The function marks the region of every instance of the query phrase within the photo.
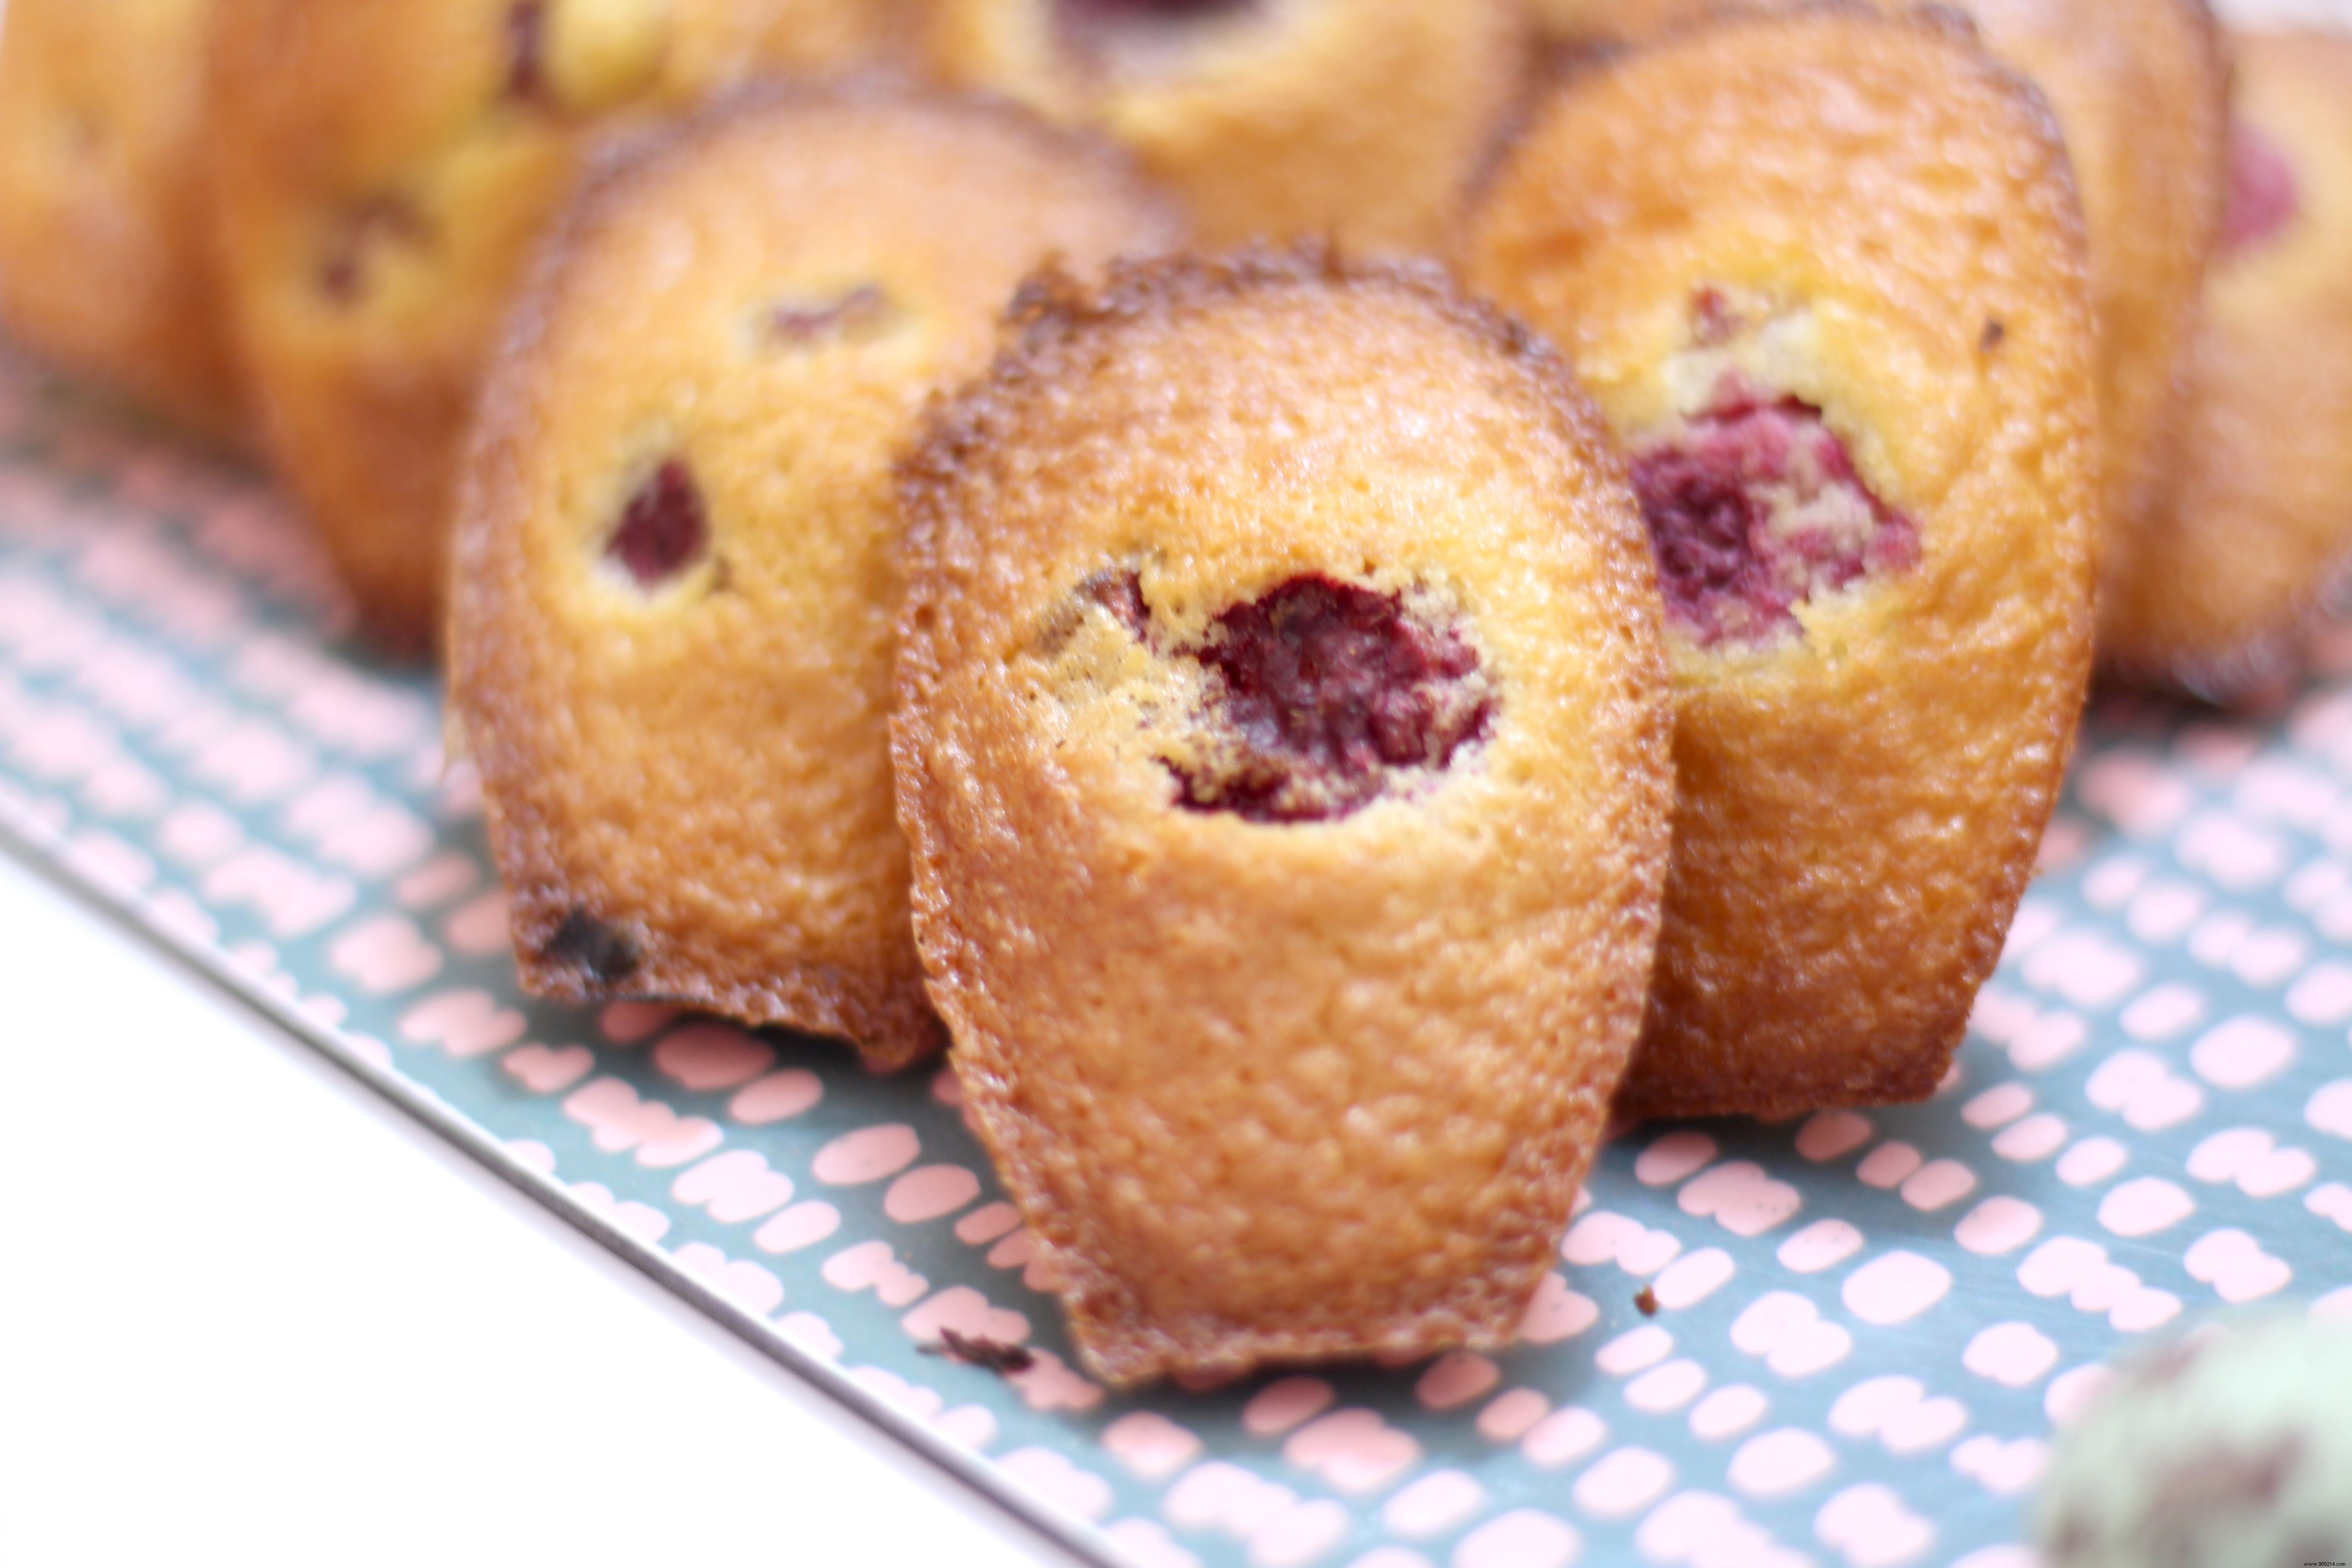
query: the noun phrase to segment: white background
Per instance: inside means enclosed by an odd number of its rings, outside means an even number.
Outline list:
[[[1073,1561],[756,1353],[446,1145],[369,1089],[0,852],[0,1564],[551,1563],[1033,1565]]]

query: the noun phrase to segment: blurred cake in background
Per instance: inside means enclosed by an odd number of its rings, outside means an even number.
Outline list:
[[[234,300],[274,460],[325,541],[374,637],[396,650],[425,651],[436,638],[457,450],[480,376],[535,240],[568,195],[593,132],[675,112],[711,91],[766,70],[844,68],[887,51],[899,20],[897,6],[853,0],[220,0],[214,57],[215,164]]]
[[[2256,701],[2280,694],[2299,672],[2305,638],[2326,592],[2352,563],[2352,37],[2304,32],[2237,37],[2230,215],[2221,247],[2208,273],[2200,325],[2189,369],[2189,410],[2164,500],[2109,571],[2101,655],[2120,675],[2224,702]]]
[[[215,439],[244,445],[250,436],[216,263],[204,147],[205,38],[215,0],[9,0],[0,14],[0,320],[16,341],[61,368],[129,397]]]
[[[1010,94],[1066,122],[1095,126],[1131,148],[1147,169],[1185,198],[1202,243],[1215,248],[1255,238],[1335,239],[1352,250],[1435,250],[1446,238],[1466,193],[1519,104],[1528,68],[1530,36],[1519,0],[930,0],[922,45],[926,66],[946,82]]]

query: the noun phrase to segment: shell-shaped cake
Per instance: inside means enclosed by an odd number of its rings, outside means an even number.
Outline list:
[[[1925,1097],[1940,1080],[2011,919],[2060,784],[2088,677],[2097,467],[2090,325],[2079,215],[2061,144],[2037,94],[1948,26],[1845,8],[1728,22],[1640,47],[1577,76],[1544,107],[1476,216],[1465,265],[1472,282],[1561,343],[1624,446],[1659,563],[1676,703],[1675,857],[1650,1014],[1620,1105],[1633,1114],[1763,1113]]]
[[[452,705],[481,771],[491,841],[511,891],[516,952],[529,989],[555,996],[649,995],[854,1039],[872,1061],[896,1066],[938,1047],[908,926],[907,849],[895,818],[887,728],[899,584],[893,461],[929,395],[986,367],[999,318],[1023,277],[1049,254],[1084,267],[1174,239],[1170,212],[1117,154],[1007,110],[866,89],[762,90],[696,118],[601,170],[557,232],[488,384],[481,432],[467,466],[453,593]]]
[[[426,652],[437,639],[458,453],[480,378],[540,234],[568,200],[593,134],[671,114],[760,70],[833,68],[863,61],[886,46],[895,8],[858,0],[217,0],[214,58],[214,162],[233,300],[276,464],[318,531],[373,638],[400,652]]]
[[[1531,34],[1517,0],[932,0],[923,27],[925,65],[947,83],[1009,94],[1066,121],[1094,126],[1130,147],[1150,172],[1184,197],[1201,238],[1213,245],[1298,237],[1382,249],[1429,250],[1440,246],[1523,96]]]
[[[1103,291],[1042,283],[992,373],[941,409],[908,465],[909,576],[895,731],[902,816],[914,846],[916,932],[978,1126],[1056,1277],[1085,1359],[1108,1380],[1508,1341],[1556,1247],[1638,1025],[1658,917],[1669,789],[1659,605],[1635,508],[1604,431],[1552,353],[1425,270],[1343,266],[1314,253],[1117,269]]]
[[[10,0],[0,54],[0,315],[10,335],[40,355],[216,438],[242,444],[247,437],[246,405],[225,314],[204,162],[205,42],[214,0]]]
[[[2230,220],[2206,282],[2203,314],[2189,375],[2189,414],[2164,501],[2107,574],[2102,606],[2101,658],[2120,675],[2230,703],[2275,696],[2296,674],[2305,637],[2325,593],[2352,564],[2352,38],[2334,33],[2246,35],[2236,39]]]

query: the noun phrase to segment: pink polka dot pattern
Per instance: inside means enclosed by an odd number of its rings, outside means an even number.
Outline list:
[[[833,1185],[855,1185],[874,1182],[907,1168],[920,1152],[919,1137],[910,1126],[896,1123],[865,1129],[838,1137],[819,1150],[811,1166],[818,1180]]]
[[[688,1090],[704,1091],[739,1088],[761,1077],[776,1062],[775,1049],[740,1028],[714,1023],[697,1023],[670,1032],[653,1047],[654,1065],[666,1076]]]
[[[909,1172],[893,1182],[884,1199],[885,1214],[900,1224],[917,1224],[948,1215],[970,1203],[981,1191],[981,1181],[974,1173],[959,1165],[931,1165]]]

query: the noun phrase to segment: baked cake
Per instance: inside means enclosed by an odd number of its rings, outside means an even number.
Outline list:
[[[1426,270],[1342,266],[1320,255],[1258,253],[1118,270],[1100,292],[1050,279],[1034,288],[992,373],[941,409],[906,467],[909,576],[894,730],[901,816],[914,847],[916,933],[977,1124],[1056,1279],[1087,1363],[1110,1382],[1240,1371],[1255,1363],[1507,1342],[1559,1241],[1641,1017],[1667,847],[1667,715],[1656,591],[1633,503],[1604,431],[1553,353]]]
[[[319,528],[374,636],[392,647],[420,650],[436,637],[457,454],[476,387],[534,239],[566,198],[592,130],[669,110],[757,68],[830,66],[866,58],[894,11],[856,0],[219,0],[215,54],[217,174],[229,268],[244,339],[280,470]]]
[[[2323,593],[2352,559],[2352,37],[2305,32],[2238,37],[2229,224],[2205,287],[2203,316],[2189,376],[2190,412],[2165,501],[2109,571],[2102,609],[2101,658],[2123,675],[2228,703],[2276,695],[2297,673],[2305,635]]]
[[[462,490],[451,644],[453,708],[481,771],[491,842],[510,889],[516,948],[527,989],[545,996],[663,996],[738,1017],[850,1037],[875,1061],[896,1066],[938,1047],[908,927],[907,849],[895,820],[887,726],[898,589],[893,460],[930,393],[986,367],[998,319],[1024,274],[1049,253],[1083,267],[1173,240],[1171,220],[1118,156],[1010,110],[860,89],[766,90],[701,117],[602,171],[556,235],[490,381]]]
[[[1097,126],[1132,148],[1148,169],[1187,199],[1201,239],[1217,247],[1261,237],[1335,237],[1354,247],[1433,249],[1458,216],[1464,188],[1486,162],[1521,96],[1530,38],[1519,0],[930,0],[923,50],[941,80],[1011,94],[1066,121]]]
[[[1660,565],[1677,710],[1675,851],[1651,1010],[1620,1104],[1631,1115],[1753,1113],[1923,1098],[1941,1079],[2026,882],[2071,744],[2088,669],[2097,462],[2082,225],[2061,143],[2038,95],[1947,25],[1843,8],[1747,18],[1672,37],[1583,71],[1543,106],[1474,219],[1465,268],[1472,283],[1561,343],[1625,447]]]
[[[115,389],[215,438],[241,442],[247,426],[215,260],[203,161],[205,31],[215,9],[211,0],[9,0],[0,56],[0,317],[11,336],[43,357]]]

